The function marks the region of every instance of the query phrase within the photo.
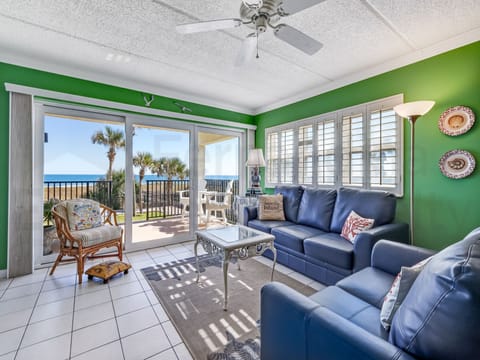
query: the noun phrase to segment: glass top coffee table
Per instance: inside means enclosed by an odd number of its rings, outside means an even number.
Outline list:
[[[235,225],[223,228],[198,231],[196,233],[196,241],[194,246],[194,250],[196,261],[197,275],[196,282],[198,282],[200,276],[198,260],[198,244],[201,244],[206,252],[213,255],[219,256],[222,261],[223,274],[224,280],[224,306],[223,308],[226,312],[228,301],[228,266],[231,259],[235,257],[239,260],[244,260],[250,257],[262,255],[264,251],[268,249],[272,250],[274,257],[271,275],[271,281],[273,281],[273,277],[276,261],[276,250],[274,247],[274,236],[257,230],[240,225]],[[238,262],[238,267],[240,270],[240,262]]]

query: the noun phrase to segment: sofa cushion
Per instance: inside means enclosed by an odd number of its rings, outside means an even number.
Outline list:
[[[82,242],[82,246],[85,247],[96,245],[108,241],[117,239],[121,237],[123,230],[120,226],[103,225],[99,227],[75,231],[70,232],[74,238]]]
[[[278,194],[276,195],[263,195],[259,196],[258,201],[258,220],[271,220],[284,221],[285,219],[283,205],[283,195]]]
[[[337,286],[351,294],[376,307],[381,308],[386,294],[389,290],[395,278],[396,277],[382,270],[371,267],[367,267],[337,282],[336,286]]]
[[[281,226],[286,226],[295,225],[295,223],[287,221],[264,220],[261,220],[255,219],[248,222],[248,226],[261,231],[265,232],[270,233],[273,228]]]
[[[345,269],[352,269],[353,265],[353,257],[354,255],[353,250],[354,248],[352,243],[335,233],[324,233],[319,235],[307,238],[305,240],[303,244],[305,253],[308,256]]]
[[[419,275],[398,310],[393,319],[389,340],[395,345],[420,358],[439,359],[471,359],[478,358],[478,348],[480,341],[480,272],[480,227],[468,234],[465,239],[446,248],[433,256]]]
[[[369,332],[384,339],[388,339],[388,334],[380,324],[379,319],[380,310],[359,298],[351,294],[336,286],[330,286],[325,289],[311,296],[310,299],[319,304],[325,307]]]
[[[401,270],[398,274],[393,282],[391,287],[385,296],[383,304],[381,308],[380,319],[382,325],[386,330],[390,330],[392,320],[396,312],[406,296],[417,277],[426,265],[430,258],[428,258],[410,267],[406,267],[402,266]]]
[[[303,240],[307,238],[315,236],[323,233],[321,230],[311,227],[303,225],[291,225],[293,226],[276,227],[272,229],[271,234],[275,236],[275,243],[280,244],[293,250],[304,254]]]
[[[363,217],[375,220],[374,226],[376,227],[393,222],[395,216],[396,198],[392,193],[381,191],[340,188],[338,191],[330,228],[331,232],[341,233],[344,224],[352,209]]]
[[[298,213],[297,223],[318,228],[329,233],[330,229],[330,224],[337,193],[336,190],[330,190],[314,188],[305,188],[302,196]]]
[[[100,207],[99,203],[93,200],[87,199],[76,199],[66,201],[66,206],[68,217],[69,227],[72,231],[88,229],[98,227],[102,225],[102,219]]]
[[[283,200],[285,217],[287,221],[297,222],[298,212],[302,196],[304,190],[302,186],[290,186],[287,185],[283,186],[278,186],[274,189],[275,194],[283,194]]]

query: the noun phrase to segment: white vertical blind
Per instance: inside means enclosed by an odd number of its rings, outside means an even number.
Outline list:
[[[392,107],[403,102],[403,95],[396,95],[391,97],[360,105],[311,118],[297,121],[266,129],[266,186],[271,187],[280,184],[300,184],[333,187],[343,186],[370,189],[386,189],[398,195],[403,195],[402,171],[403,167],[403,146],[402,119],[395,115]]]

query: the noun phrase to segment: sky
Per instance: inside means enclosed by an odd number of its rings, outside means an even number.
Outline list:
[[[92,135],[98,131],[104,131],[106,125],[110,126],[115,129],[124,131],[123,125],[109,124],[62,118],[50,116],[45,116],[45,131],[48,135],[48,142],[44,144],[44,174],[104,174],[108,171],[107,147],[99,144],[93,144],[91,140]],[[150,152],[154,158],[167,157],[179,157],[188,167],[189,157],[189,132],[154,128],[136,127],[133,139],[133,151],[134,155],[139,152]],[[238,175],[238,138],[233,139],[206,146],[205,175]],[[113,168],[117,170],[125,168],[125,149],[118,149]],[[135,174],[138,174],[138,169],[134,169]]]

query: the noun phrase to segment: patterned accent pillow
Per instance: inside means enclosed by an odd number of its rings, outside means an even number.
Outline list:
[[[342,228],[341,236],[349,241],[354,244],[356,235],[361,232],[369,229],[373,227],[374,223],[374,219],[363,218],[354,211],[352,210],[346,220]]]
[[[400,272],[397,275],[389,291],[386,295],[381,309],[380,318],[381,323],[385,330],[389,331],[392,323],[393,317],[408,293],[415,280],[431,258],[430,257],[410,267],[402,267]]]
[[[102,221],[100,208],[99,203],[92,200],[84,199],[80,199],[76,200],[71,200],[67,201],[67,214],[70,230],[75,231],[88,229],[97,227],[102,225]]]
[[[283,194],[278,194],[276,195],[263,195],[259,196],[258,212],[258,216],[259,220],[285,220],[283,205]]]

